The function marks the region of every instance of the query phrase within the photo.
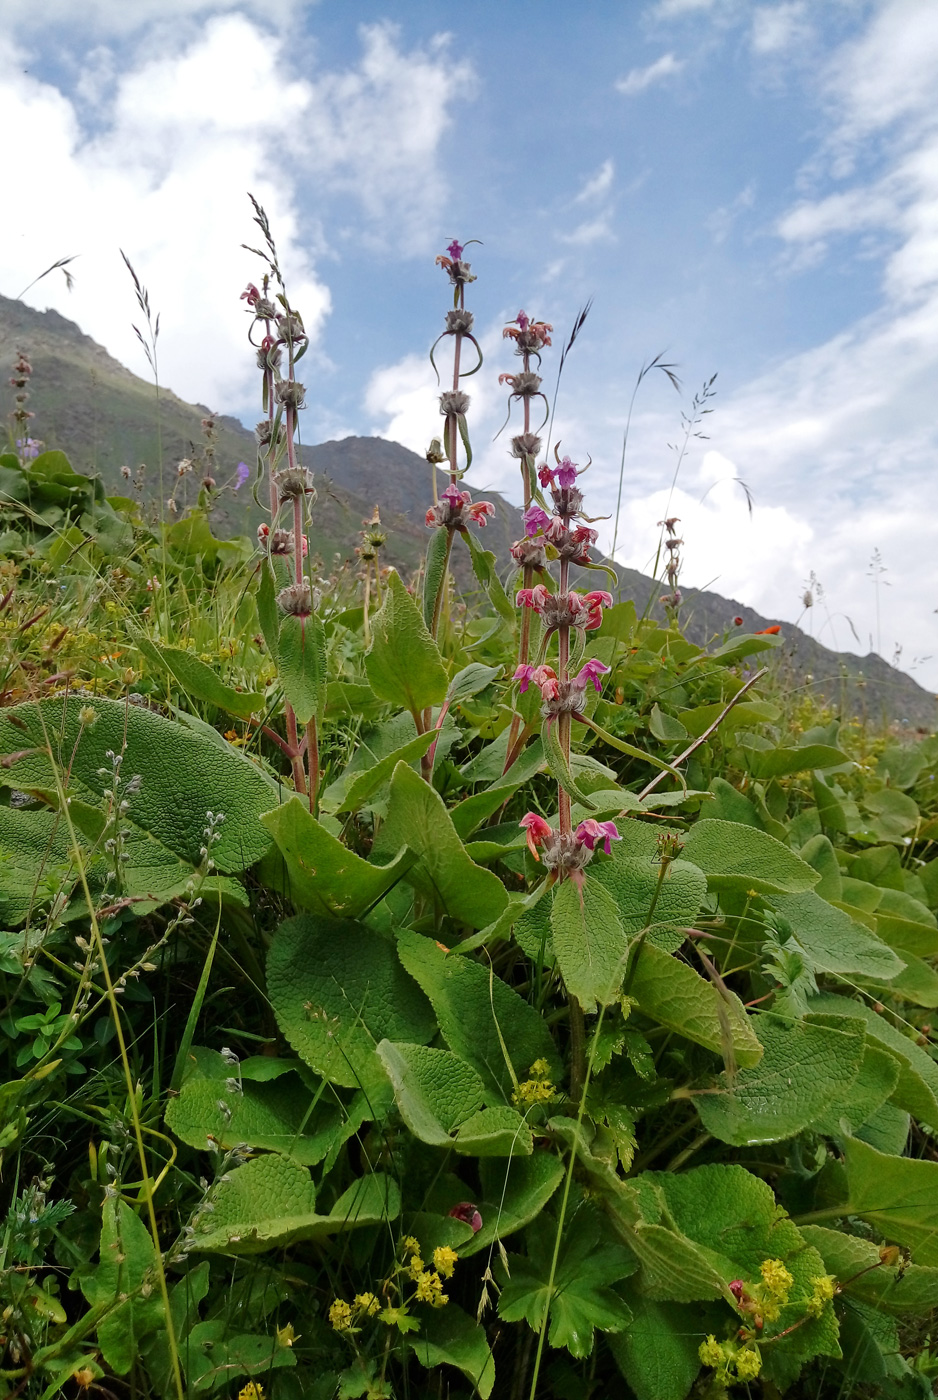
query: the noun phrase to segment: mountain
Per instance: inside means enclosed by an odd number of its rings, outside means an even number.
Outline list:
[[[184,402],[168,389],[161,389],[158,403],[153,385],[135,376],[74,324],[52,309],[42,313],[0,295],[0,364],[12,366],[18,348],[27,352],[34,370],[30,382],[31,435],[67,452],[77,470],[100,473],[109,494],[127,494],[120,467],[145,465],[144,493],[150,501],[158,499],[160,452],[163,460],[163,493],[169,495],[180,458],[202,461],[206,408]],[[362,524],[377,504],[389,533],[386,559],[406,573],[417,569],[426,544],[425,512],[430,500],[429,467],[425,460],[399,444],[378,438],[353,437],[302,448],[302,458],[318,475],[312,546],[328,565],[334,556],[350,560]],[[913,729],[934,731],[938,718],[936,699],[913,679],[872,653],[864,657],[831,651],[791,623],[781,623],[785,646],[773,654],[772,665],[785,667],[790,676],[847,712]],[[737,601],[709,591],[686,589],[682,616],[690,639],[702,643],[734,629],[733,618],[740,615],[748,632],[780,624]],[[232,417],[216,416],[213,475],[221,485],[243,460],[254,467],[254,436]],[[211,517],[219,534],[252,533],[263,517],[245,486],[239,494],[224,493]],[[524,532],[520,511],[496,493],[485,492],[497,509],[482,538],[507,570],[508,546]],[[634,570],[617,566],[621,595],[659,618],[662,585]],[[454,551],[455,576],[462,587],[473,586],[466,550]],[[8,423],[15,393],[4,374],[0,396],[0,412]],[[198,472],[185,481],[192,499],[198,488]],[[438,471],[438,490],[444,489],[448,478]]]

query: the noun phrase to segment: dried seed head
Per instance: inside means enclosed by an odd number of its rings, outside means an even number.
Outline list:
[[[440,395],[440,411],[443,416],[458,415],[465,415],[468,410],[470,403],[469,395],[459,390],[447,390]]]
[[[298,313],[283,313],[276,318],[279,336],[283,341],[295,341],[306,338],[302,320]]]
[[[462,308],[457,308],[448,312],[445,318],[446,332],[451,334],[462,333],[471,333],[474,321],[474,317],[472,312]]]
[[[278,368],[282,361],[282,349],[267,337],[266,337],[257,351],[256,359],[258,367],[263,370]]]
[[[431,442],[425,454],[426,460],[430,463],[436,465],[448,460],[443,452],[440,437],[434,437]]]
[[[531,371],[521,371],[511,376],[500,376],[508,381],[512,386],[513,394],[522,397],[530,397],[540,393],[542,380],[538,375]]]
[[[305,405],[305,386],[294,380],[280,380],[275,387],[275,399],[280,403],[295,410],[302,409]]]
[[[527,457],[536,457],[540,452],[542,444],[540,437],[532,433],[522,433],[512,438],[511,447],[511,455],[519,459]]]
[[[285,529],[276,529],[269,535],[269,546],[271,555],[290,556],[294,551],[294,531]]]
[[[313,610],[313,595],[311,587],[308,582],[304,581],[290,585],[282,590],[277,597],[277,602],[282,611],[288,615],[303,618],[309,617]]]
[[[314,499],[316,494],[313,485],[313,473],[305,467],[298,466],[285,468],[274,474],[274,482],[281,496],[291,498],[306,495],[312,495]]]

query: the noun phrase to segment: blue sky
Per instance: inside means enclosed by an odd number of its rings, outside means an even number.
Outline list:
[[[588,296],[594,308],[565,371],[554,430],[575,458],[593,457],[590,503],[597,516],[614,510],[625,409],[641,364],[661,351],[680,368],[684,399],[653,375],[638,394],[626,465],[618,558],[640,568],[653,556],[686,411],[703,381],[718,373],[706,441],[692,439],[671,502],[685,536],[685,583],[711,586],[764,612],[796,620],[812,572],[823,590],[802,622],[830,644],[864,653],[872,646],[938,688],[938,476],[935,471],[938,340],[938,7],[933,0],[522,0],[479,0],[450,10],[435,1],[139,0],[85,0],[78,21],[73,0],[6,0],[0,102],[3,130],[18,132],[27,198],[6,202],[0,290],[12,296],[55,257],[77,252],[75,291],[46,278],[25,299],[63,311],[137,372],[147,371],[130,327],[136,308],[116,250],[125,247],[162,314],[161,375],[177,393],[253,422],[255,383],[238,294],[255,269],[240,243],[254,241],[244,190],[251,188],[270,210],[292,293],[313,333],[305,440],[378,432],[422,451],[440,426],[426,350],[442,323],[448,288],[433,259],[453,237],[478,239],[470,299],[487,364],[471,384],[475,482],[517,496],[516,467],[494,435],[505,413],[496,375],[514,368],[500,329],[522,307],[556,326],[555,351],[545,358],[545,385],[553,388],[558,347]],[[874,549],[882,555],[879,631],[869,568]]]

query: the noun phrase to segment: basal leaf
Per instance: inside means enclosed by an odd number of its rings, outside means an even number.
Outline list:
[[[212,667],[190,652],[180,648],[160,646],[144,636],[134,636],[135,645],[151,663],[169,672],[186,694],[214,705],[227,712],[246,719],[255,713],[261,713],[265,705],[264,694],[239,691],[223,681]]]
[[[632,1321],[626,1329],[609,1337],[608,1343],[617,1364],[638,1400],[685,1400],[700,1369],[698,1353],[700,1326],[700,1310],[685,1304],[672,1303],[666,1306],[648,1299],[631,1281],[626,1281],[621,1291],[633,1313]]]
[[[266,1154],[229,1173],[229,1180],[219,1185],[214,1195],[214,1212],[202,1216],[196,1227],[193,1248],[204,1252],[221,1251],[231,1254],[254,1254],[306,1240],[317,1240],[346,1231],[395,1219],[400,1211],[400,1193],[395,1181],[379,1173],[363,1177],[352,1185],[325,1215],[316,1212],[316,1192],[308,1171],[278,1154]]]
[[[447,687],[447,675],[438,649],[426,626],[416,603],[407,591],[397,572],[390,574],[382,607],[372,620],[372,643],[365,657],[365,669],[375,694],[393,705],[404,708],[415,714],[443,701]]]
[[[454,1365],[469,1379],[481,1400],[489,1400],[495,1381],[495,1363],[487,1341],[485,1329],[451,1301],[446,1307],[425,1314],[419,1338],[411,1339],[410,1345],[419,1363],[429,1371],[442,1364]]]
[[[270,1083],[242,1082],[240,1089],[233,1088],[230,1078],[191,1078],[185,1082],[178,1096],[168,1102],[165,1123],[176,1136],[189,1145],[201,1150],[215,1146],[226,1152],[243,1143],[256,1150],[279,1152],[308,1167],[323,1160],[335,1144],[342,1140],[346,1116],[334,1101],[314,1103],[311,1095],[294,1073]]]
[[[408,1128],[421,1141],[433,1146],[450,1147],[455,1145],[452,1134],[478,1111],[484,1099],[484,1084],[472,1067],[453,1053],[420,1045],[396,1043],[385,1040],[378,1045],[378,1053],[393,1086],[398,1108]]]
[[[364,860],[330,833],[314,818],[301,798],[294,796],[288,802],[263,814],[260,819],[275,841],[286,868],[287,891],[295,905],[327,917],[356,917],[371,908],[405,875],[416,859],[415,853],[399,847],[389,864],[382,866]]]
[[[398,763],[392,778],[390,807],[375,847],[375,853],[396,851],[406,844],[420,858],[407,873],[407,879],[418,891],[435,900],[451,918],[477,929],[484,928],[498,918],[508,904],[507,891],[495,874],[476,865],[466,853],[440,795],[405,763]]]
[[[547,1023],[538,1011],[485,966],[455,952],[448,957],[434,940],[406,930],[398,938],[398,950],[402,963],[432,1003],[442,1034],[451,1049],[474,1067],[492,1094],[509,1099],[516,1081],[526,1079],[532,1063],[545,1058],[555,1079],[561,1076],[561,1066]],[[505,1061],[506,1050],[514,1070],[514,1080]]]
[[[359,924],[304,915],[283,923],[275,934],[267,962],[268,993],[281,1030],[294,1049],[313,1070],[334,1084],[380,1090],[386,1078],[374,1050],[384,1037],[424,1042],[435,1033],[435,1020],[428,1002],[400,965],[394,947],[381,936]]]
[[[797,940],[816,969],[848,977],[869,977],[888,982],[902,972],[904,964],[890,947],[841,909],[837,909],[812,890],[800,894],[773,896],[772,903],[790,924]]]
[[[916,1263],[933,1267],[938,1266],[938,1162],[888,1156],[857,1139],[848,1138],[844,1145],[849,1201],[843,1213],[858,1215],[869,1222],[885,1237],[907,1247]]]
[[[811,1130],[835,1137],[856,1134],[882,1107],[894,1093],[899,1079],[899,1062],[885,1049],[869,1038],[864,1047],[863,1059],[856,1077],[843,1094],[833,1101],[811,1126]],[[860,1021],[853,1023],[862,1026],[865,1032],[865,1023]],[[851,1023],[845,1019],[842,1023],[846,1028]]]
[[[892,1101],[898,1106],[930,1125],[938,1124],[938,1067],[930,1055],[865,1002],[831,994],[825,994],[810,999],[809,1010],[827,1015],[861,1019],[865,1023],[867,1035],[888,1051],[899,1062],[899,1079]]]
[[[752,1019],[734,993],[721,991],[685,963],[650,944],[646,944],[637,957],[634,974],[629,991],[644,1014],[680,1035],[717,1053],[728,1053],[742,1067],[757,1066],[762,1056],[762,1050],[753,1028]]]
[[[624,932],[631,937],[643,930],[651,913],[649,941],[668,951],[675,951],[685,939],[687,929],[693,926],[707,892],[707,880],[701,869],[680,858],[669,865],[664,880],[659,880],[661,869],[646,858],[619,854],[617,842],[609,859],[597,864],[589,871],[592,877],[607,888],[615,900]]]
[[[517,1157],[530,1156],[533,1151],[533,1139],[532,1132],[519,1112],[507,1105],[498,1105],[480,1109],[458,1127],[455,1143],[456,1150],[466,1155],[479,1158],[494,1157]]]
[[[923,1313],[938,1306],[938,1268],[909,1264],[902,1268],[881,1266],[879,1244],[836,1230],[820,1226],[807,1225],[800,1227],[801,1235],[821,1254],[827,1271],[843,1283],[846,1292],[890,1314]]]
[[[479,1207],[483,1222],[481,1229],[470,1239],[459,1246],[460,1257],[466,1257],[488,1248],[495,1242],[506,1238],[534,1220],[553,1196],[563,1179],[564,1165],[562,1158],[551,1151],[538,1149],[530,1156],[514,1157],[508,1162],[482,1158],[479,1168],[483,1194]]]
[[[812,888],[819,880],[819,874],[785,846],[764,832],[738,823],[709,818],[704,815],[691,829],[683,843],[682,858],[700,867],[707,876],[709,888],[718,892],[722,890],[776,894],[799,893]]]
[[[805,1021],[791,1021],[767,1013],[758,1018],[758,1035],[764,1054],[756,1067],[742,1070],[730,1079],[721,1074],[716,1092],[697,1093],[694,1101],[705,1128],[717,1139],[735,1146],[776,1142],[796,1135],[848,1093],[858,1074],[863,1057],[865,1035],[862,1021],[837,1020],[835,1027]]]
[[[624,975],[629,943],[620,922],[615,901],[604,886],[587,874],[581,886],[568,879],[555,887],[550,916],[553,949],[568,992],[577,998],[586,1013],[595,1012],[598,1003],[608,1006],[617,996]]]

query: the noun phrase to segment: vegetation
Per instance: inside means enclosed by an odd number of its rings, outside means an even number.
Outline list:
[[[907,745],[783,691],[756,665],[781,639],[733,628],[701,647],[682,635],[677,522],[661,536],[667,622],[640,614],[592,558],[584,469],[543,444],[541,364],[552,328],[521,313],[505,332],[521,366],[505,376],[525,497],[525,527],[506,579],[483,544],[489,507],[461,487],[471,453],[465,373],[478,369],[466,294],[475,277],[457,242],[438,261],[454,293],[441,338],[453,357],[431,462],[446,466],[450,486],[427,504],[427,559],[410,581],[381,566],[387,538],[377,517],[363,523],[358,571],[329,572],[317,553],[315,487],[295,450],[305,332],[285,290],[267,220],[258,208],[264,276],[244,294],[263,386],[256,472],[235,483],[269,511],[255,541],[214,537],[205,482],[193,503],[150,522],[134,493],[109,497],[59,451],[30,451],[25,416],[0,462],[0,896],[2,1240],[0,1393],[11,1396],[453,1397],[762,1397],[931,1396],[938,1371],[938,1076],[930,1020],[938,1001],[937,739]],[[468,551],[476,592],[455,589],[457,552]]]

